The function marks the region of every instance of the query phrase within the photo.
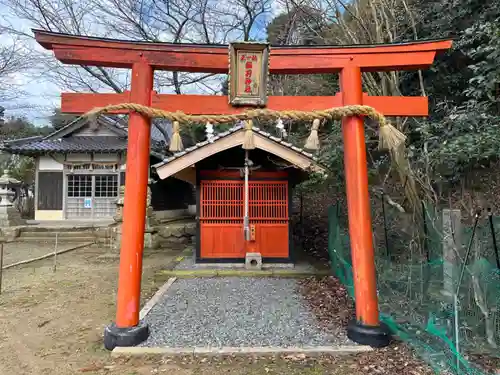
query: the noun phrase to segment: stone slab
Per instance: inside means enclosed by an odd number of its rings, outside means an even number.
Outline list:
[[[360,345],[352,346],[345,346],[339,346],[295,347],[199,347],[179,347],[175,348],[169,347],[118,347],[113,350],[111,354],[113,357],[128,356],[137,356],[160,355],[164,356],[183,355],[238,355],[265,355],[296,354],[303,354],[307,356],[330,355],[348,355],[372,351],[372,347]]]
[[[163,270],[159,271],[160,274],[166,276],[182,278],[216,277],[279,277],[302,278],[314,276],[327,276],[331,275],[331,270],[318,270],[302,271],[290,269],[260,270],[232,269],[211,270],[209,269],[183,270],[175,270]]]

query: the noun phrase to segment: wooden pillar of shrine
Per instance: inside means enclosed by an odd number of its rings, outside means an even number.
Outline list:
[[[356,310],[356,320],[348,326],[348,337],[355,342],[376,347],[387,346],[390,342],[389,330],[380,325],[379,318],[373,238],[371,223],[370,205],[368,185],[368,175],[364,123],[363,117],[357,116],[350,116],[342,120],[342,126],[344,145],[344,157],[349,229]],[[362,104],[363,97],[361,68],[349,65],[342,70],[340,79],[343,96],[343,105],[351,105]]]
[[[147,339],[150,330],[147,325],[139,321],[139,314],[145,220],[150,148],[150,119],[137,113],[130,113],[129,120],[125,191],[124,204],[118,287],[116,322],[105,328],[104,346],[110,350],[117,346],[133,346]],[[132,102],[148,106],[151,106],[151,95],[153,87],[153,70],[151,66],[145,63],[139,62],[132,65],[131,91],[130,98]]]

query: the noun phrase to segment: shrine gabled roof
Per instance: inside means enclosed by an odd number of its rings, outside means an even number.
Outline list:
[[[161,179],[163,179],[173,175],[184,168],[193,164],[213,154],[242,144],[241,139],[236,139],[232,142],[226,142],[222,145],[224,141],[239,133],[242,136],[245,130],[243,125],[237,125],[229,130],[214,136],[209,140],[197,143],[193,146],[167,157],[161,162],[153,165]],[[275,151],[280,149],[289,151],[287,155],[290,155],[290,151],[297,157],[292,160],[287,160],[298,168],[313,172],[326,173],[326,168],[320,165],[317,157],[301,148],[297,147],[292,144],[270,134],[262,130],[257,127],[253,127],[256,144],[256,148],[275,154],[280,157],[286,158],[285,153]],[[217,145],[218,143],[222,146],[213,150],[207,150],[212,145]],[[163,171],[167,166],[171,166],[178,162],[179,164],[167,171]],[[199,156],[190,158],[188,157],[199,151],[202,153]],[[259,139],[266,141],[259,143]],[[278,146],[278,149],[271,146],[273,145]],[[206,149],[206,155],[202,154]],[[182,161],[186,158],[186,162]]]
[[[106,128],[120,137],[128,137],[128,128],[122,119],[102,116],[97,119],[97,126]],[[79,117],[78,119],[44,137],[43,140],[53,140],[68,136],[87,125],[88,125],[89,121],[82,117]],[[151,141],[160,143],[162,142],[166,143],[166,142],[162,134],[157,128],[157,126],[151,126]],[[160,126],[169,134],[171,133],[171,126],[170,122],[161,122],[157,121],[157,125]]]

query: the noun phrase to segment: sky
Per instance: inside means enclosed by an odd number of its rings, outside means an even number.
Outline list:
[[[9,77],[12,83],[15,84],[21,93],[17,99],[6,102],[0,102],[1,106],[6,107],[6,116],[22,116],[27,118],[37,125],[44,125],[48,123],[48,117],[59,103],[60,99],[60,90],[56,85],[29,71],[22,71]],[[8,16],[8,12],[4,5],[0,2],[0,13],[3,22],[12,25],[12,26],[25,32],[30,32],[31,26],[28,22]],[[33,40],[22,40],[27,52],[34,51],[43,51],[48,54],[50,52],[46,51]],[[14,37],[6,33],[0,35],[0,46],[11,45]]]
[[[61,87],[50,81],[41,74],[37,74],[31,70],[26,70],[13,75],[10,78],[11,82],[16,84],[22,94],[16,99],[5,102],[0,101],[0,105],[6,108],[5,116],[20,116],[25,117],[38,126],[43,126],[49,124],[49,118],[54,108],[59,107]],[[11,25],[17,29],[22,29],[25,33],[31,34],[32,25],[27,21],[10,16],[5,6],[0,1],[0,22]],[[262,40],[266,38],[266,26],[268,19],[260,18],[256,23],[252,33],[253,38]],[[32,51],[42,52],[50,56],[52,55],[52,51],[46,51],[33,40],[26,40],[22,39],[28,53]],[[12,36],[5,34],[0,34],[0,46],[8,45],[12,43]],[[280,8],[277,2],[272,4],[271,17],[279,13]],[[199,86],[186,88],[186,93],[192,93],[200,91]],[[211,84],[217,84],[214,80]]]

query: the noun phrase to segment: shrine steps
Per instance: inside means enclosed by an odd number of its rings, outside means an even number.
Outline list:
[[[37,243],[41,242],[46,243],[55,243],[56,239],[60,243],[86,243],[90,242],[97,243],[106,243],[110,237],[110,231],[107,227],[83,226],[55,226],[30,225],[26,226],[22,226],[6,228],[2,228],[2,232],[3,236],[6,241],[15,241],[33,243]]]

